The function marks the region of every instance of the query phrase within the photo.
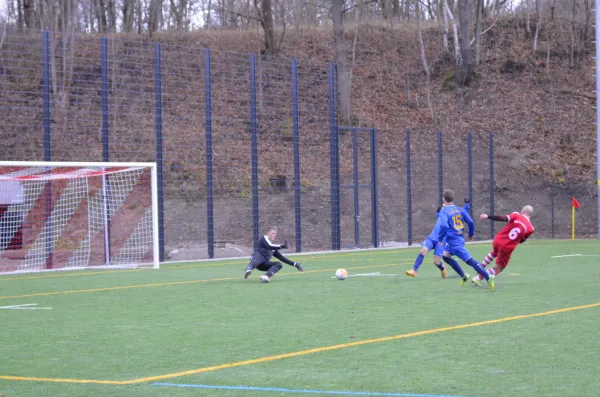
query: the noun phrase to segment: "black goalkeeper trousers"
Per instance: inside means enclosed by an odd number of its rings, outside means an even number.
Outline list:
[[[279,265],[279,262],[269,261],[265,261],[263,256],[259,254],[260,255],[253,255],[250,260],[250,265],[255,269],[263,271],[267,271],[273,266]],[[277,251],[275,251],[273,256],[283,262],[291,266],[294,266],[294,262],[290,260],[283,255]]]

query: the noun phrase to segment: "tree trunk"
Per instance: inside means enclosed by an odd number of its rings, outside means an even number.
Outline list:
[[[122,14],[123,14],[122,30],[125,32],[131,32],[133,29],[134,4],[134,0],[123,0]]]
[[[430,78],[430,72],[425,53],[424,44],[422,35],[421,10],[421,6],[417,1],[416,8],[417,28],[417,32],[420,50],[420,55],[423,67],[425,72],[428,79]]]
[[[206,29],[210,29],[212,26],[212,19],[211,15],[212,5],[212,0],[208,0],[208,5],[205,11],[205,25],[204,25]]]
[[[116,24],[117,22],[115,1],[113,0],[107,0],[108,27],[108,31],[111,32],[116,32]]]
[[[351,103],[350,98],[351,90],[349,78],[348,63],[348,50],[344,35],[343,16],[343,12],[344,0],[332,0],[332,6],[331,10],[334,34],[335,58],[337,69],[337,80],[338,108],[340,123],[350,125]]]
[[[535,53],[537,50],[539,34],[540,27],[541,21],[540,4],[540,0],[536,0],[535,4],[536,6],[536,28],[534,37],[533,52]]]
[[[235,0],[227,0],[226,11],[228,16],[227,21],[228,19],[228,26],[232,28],[237,28],[239,27],[238,22],[238,17],[235,12]]]
[[[104,0],[95,0],[95,4],[96,16],[98,23],[98,33],[105,33],[107,28],[107,24],[106,11]]]
[[[150,36],[155,32],[161,27],[162,17],[162,0],[150,0],[148,29]]]
[[[393,14],[392,3],[391,5],[391,0],[379,0],[383,19],[386,21],[390,21]]]
[[[470,33],[469,22],[470,15],[469,8],[469,0],[459,0],[458,7],[460,26],[460,49],[462,61],[461,66],[457,72],[455,81],[460,86],[468,85],[469,84],[474,73],[472,50],[471,50],[469,34]]]
[[[444,55],[445,55],[449,54],[448,33],[448,13],[446,4],[445,0],[441,0],[441,5],[443,16],[444,29],[443,32],[443,39]]]
[[[455,51],[455,55],[456,65],[459,66],[462,64],[462,59],[460,51],[459,42],[458,32],[455,20],[447,1],[445,0],[444,1],[444,2],[446,10],[448,16],[451,20],[453,31],[453,36]]]
[[[476,19],[475,26],[475,43],[474,41],[475,49],[475,55],[474,66],[477,67],[480,63],[481,39],[481,24],[483,4],[483,0],[476,0],[476,10],[475,15]]]
[[[400,0],[392,0],[393,4],[392,3],[393,14],[393,18],[396,19],[399,17],[401,8],[400,7]]]
[[[23,17],[25,28],[32,29],[37,27],[35,15],[35,5],[34,0],[23,0]]]
[[[274,28],[272,8],[271,0],[261,0],[260,9],[257,4],[259,0],[255,0],[255,7],[257,8],[261,25],[263,29],[265,41],[265,47],[264,54],[268,56],[272,56],[276,55],[278,51],[277,47],[275,43],[274,32]]]

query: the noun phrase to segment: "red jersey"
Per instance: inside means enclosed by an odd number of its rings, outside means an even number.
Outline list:
[[[527,239],[535,231],[529,219],[525,216],[517,212],[513,212],[507,216],[509,220],[507,224],[496,236],[494,240],[497,244],[507,250],[512,251],[521,242]]]

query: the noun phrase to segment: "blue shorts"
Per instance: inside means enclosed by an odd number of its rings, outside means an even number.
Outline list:
[[[444,248],[446,252],[448,252],[452,257],[452,255],[456,256],[464,262],[468,260],[472,257],[468,250],[465,248],[464,244],[452,244],[446,243]]]
[[[440,242],[435,245],[434,255],[437,256],[442,257],[445,249],[445,244],[444,242]]]
[[[434,250],[434,255],[437,256],[442,256],[444,251],[444,243],[442,242],[438,243],[428,237],[421,244],[421,246],[426,247],[429,251]]]

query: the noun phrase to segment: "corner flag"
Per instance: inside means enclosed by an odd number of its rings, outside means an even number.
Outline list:
[[[576,239],[575,238],[575,208],[581,208],[581,206],[580,204],[575,197],[572,197],[572,240]]]

